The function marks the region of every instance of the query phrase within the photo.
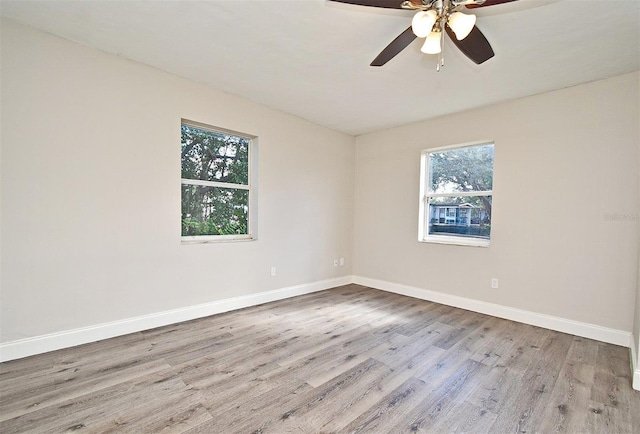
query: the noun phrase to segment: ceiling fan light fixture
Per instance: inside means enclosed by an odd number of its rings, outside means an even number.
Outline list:
[[[467,15],[460,12],[455,12],[450,15],[448,19],[448,23],[455,35],[458,40],[462,40],[467,37],[472,30],[475,25],[476,20],[476,16],[472,14]]]
[[[432,31],[426,38],[425,42],[420,51],[427,54],[439,54],[441,51],[441,44],[442,32],[438,31]]]
[[[420,38],[427,37],[431,31],[438,17],[436,12],[433,10],[426,11],[420,11],[413,17],[412,22],[412,30],[415,35]]]

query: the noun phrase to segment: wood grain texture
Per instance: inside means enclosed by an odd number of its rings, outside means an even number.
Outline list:
[[[333,289],[0,364],[0,431],[4,433],[114,432],[137,433],[529,433],[640,433],[640,394],[630,388],[629,349],[355,285]]]

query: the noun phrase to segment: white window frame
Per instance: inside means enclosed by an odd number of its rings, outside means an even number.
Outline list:
[[[436,235],[428,233],[429,227],[429,199],[437,197],[462,197],[485,196],[493,196],[493,190],[485,191],[478,191],[447,193],[429,193],[429,156],[431,153],[457,149],[487,145],[494,145],[494,153],[495,151],[495,143],[491,139],[482,141],[452,145],[421,150],[420,172],[419,215],[418,242],[481,247],[489,247],[490,243],[490,239],[486,239],[451,235]],[[494,175],[495,173],[495,160],[494,162]]]
[[[211,132],[225,134],[243,138],[249,140],[248,151],[248,185],[240,184],[181,178],[181,185],[195,185],[248,190],[249,194],[248,203],[247,228],[247,234],[213,235],[181,236],[181,244],[190,244],[226,242],[251,241],[257,240],[257,169],[258,141],[257,136],[251,135],[198,122],[185,119],[181,119],[181,126],[185,125]]]

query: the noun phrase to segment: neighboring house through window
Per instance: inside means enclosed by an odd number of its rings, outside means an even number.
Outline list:
[[[494,143],[479,143],[424,150],[421,159],[420,211],[419,222],[419,241],[480,246],[489,246],[491,230],[494,158]]]
[[[182,242],[198,242],[232,240],[246,240],[255,238],[255,165],[252,160],[255,153],[255,138],[250,136],[182,119],[181,130],[181,227]]]

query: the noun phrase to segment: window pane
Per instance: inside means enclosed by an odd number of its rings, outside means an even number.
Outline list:
[[[182,236],[248,234],[248,190],[191,185],[182,184]]]
[[[248,152],[250,140],[246,138],[206,130],[183,124],[181,128],[181,155],[182,179],[192,179],[248,185]]]
[[[447,197],[429,198],[428,223],[428,235],[451,235],[467,237],[484,238],[489,239],[491,227],[491,208],[492,196],[482,196],[460,197],[451,196]]]
[[[494,144],[483,145],[433,152],[429,153],[429,193],[451,193],[467,191],[491,191],[493,178]]]

